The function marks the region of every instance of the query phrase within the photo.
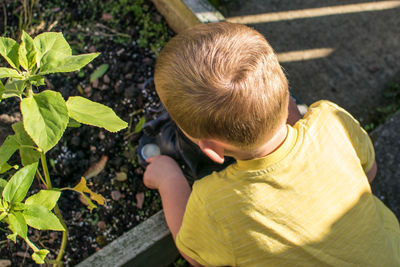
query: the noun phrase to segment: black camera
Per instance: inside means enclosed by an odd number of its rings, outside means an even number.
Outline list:
[[[173,121],[165,109],[161,115],[157,118],[144,124],[142,129],[143,135],[139,140],[138,153],[139,164],[145,168],[147,165],[146,158],[158,155],[166,155],[171,157],[178,162],[182,169],[185,176],[189,182],[199,179],[215,171],[220,171],[224,169],[229,165],[236,161],[230,157],[225,157],[224,164],[219,164],[213,161],[201,151],[199,147],[186,137]]]

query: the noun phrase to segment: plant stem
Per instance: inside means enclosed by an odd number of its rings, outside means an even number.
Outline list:
[[[62,235],[62,239],[60,249],[56,259],[56,261],[61,262],[64,255],[65,249],[67,244],[68,236],[68,232],[67,227],[62,217],[62,214],[57,204],[54,208],[54,211],[56,215],[59,219],[62,225],[64,226],[65,230]],[[56,264],[52,265],[55,266],[56,266]]]
[[[42,152],[40,153],[41,157],[41,161],[46,183],[45,184],[47,189],[52,189],[52,184],[50,179],[49,170],[48,172],[48,167],[45,154],[46,153]]]
[[[65,250],[67,242],[68,236],[68,230],[64,220],[63,219],[61,212],[57,203],[54,208],[54,212],[60,221],[63,226],[64,226],[65,230],[62,235],[62,239],[60,248],[56,260],[57,262],[61,262],[61,266],[62,264],[62,260]],[[52,185],[51,182],[47,163],[45,153],[41,151],[41,160],[42,166],[44,173],[46,185],[47,189],[52,189]],[[59,264],[53,264],[53,266],[57,266]]]
[[[38,170],[37,169],[37,174],[36,172],[37,176],[41,182],[45,185],[46,185],[46,183]]]

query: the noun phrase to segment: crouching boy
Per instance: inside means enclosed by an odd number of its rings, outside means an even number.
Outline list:
[[[320,101],[311,105],[305,116],[293,125],[287,124],[289,96],[287,80],[273,50],[263,36],[256,31],[242,25],[227,23],[216,23],[196,26],[174,37],[165,47],[158,58],[155,71],[155,82],[157,93],[172,118],[180,128],[208,157],[217,162],[223,162],[224,156],[233,156],[237,162],[220,171],[196,181],[191,189],[175,161],[165,156],[152,157],[144,175],[144,181],[147,186],[159,190],[167,222],[178,248],[187,260],[193,265],[220,266],[400,266],[400,233],[399,224],[393,213],[371,193],[370,183],[377,171],[373,146],[369,137],[356,120],[345,110],[328,101]]]

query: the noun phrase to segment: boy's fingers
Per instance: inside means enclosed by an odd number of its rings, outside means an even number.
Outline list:
[[[158,157],[160,156],[152,156],[154,157],[150,157],[146,159],[147,164],[148,163],[151,163],[153,161]]]

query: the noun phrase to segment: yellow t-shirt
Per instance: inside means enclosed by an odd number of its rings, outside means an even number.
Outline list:
[[[201,264],[207,266],[341,266],[383,267],[400,266],[400,233],[399,224],[395,216],[380,200],[373,196],[365,173],[371,168],[375,158],[373,146],[367,134],[353,117],[343,109],[328,101],[321,101],[312,105],[306,115],[292,127],[288,126],[288,135],[285,141],[275,152],[262,158],[245,161],[239,161],[223,171],[214,173],[194,183],[192,194],[189,199],[181,228],[176,238],[177,248]]]

